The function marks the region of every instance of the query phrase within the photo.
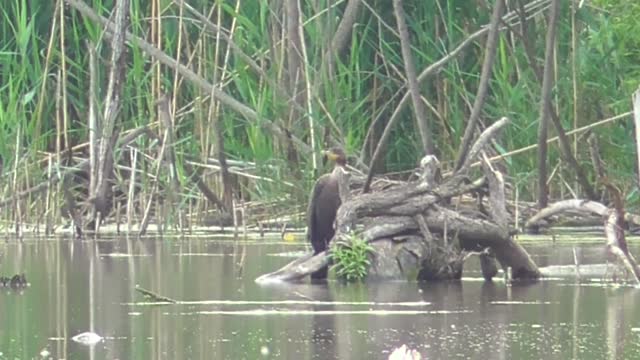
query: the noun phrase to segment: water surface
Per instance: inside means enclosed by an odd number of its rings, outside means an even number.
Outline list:
[[[418,350],[428,359],[629,359],[640,357],[640,310],[636,309],[640,290],[630,287],[601,286],[599,282],[584,279],[579,283],[572,277],[522,285],[507,286],[501,279],[488,284],[480,280],[475,259],[467,265],[463,281],[432,284],[409,282],[351,285],[330,282],[326,285],[299,284],[262,287],[253,282],[257,276],[276,269],[308,249],[304,244],[261,239],[237,241],[210,237],[177,238],[139,240],[122,238],[78,242],[66,239],[30,240],[20,243],[13,240],[0,243],[0,276],[25,272],[32,286],[20,292],[0,288],[0,359],[23,359],[47,357],[59,359],[385,359],[393,348],[405,344]],[[603,246],[597,243],[563,246],[546,243],[526,246],[539,265],[573,264],[575,246],[582,263],[603,262]],[[136,285],[182,302],[170,305],[149,305],[135,289]],[[70,338],[85,331],[93,331],[105,338],[94,346],[79,345]]]

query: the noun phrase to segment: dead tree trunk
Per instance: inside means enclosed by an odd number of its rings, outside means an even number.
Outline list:
[[[96,217],[96,226],[99,226],[100,219],[105,218],[111,208],[110,180],[113,172],[113,149],[118,136],[115,124],[120,111],[122,91],[125,73],[125,40],[129,9],[129,0],[118,0],[115,6],[115,28],[112,39],[111,48],[110,72],[105,100],[103,121],[100,131],[97,159],[97,170],[92,170],[96,176],[94,191],[90,196],[93,201]]]

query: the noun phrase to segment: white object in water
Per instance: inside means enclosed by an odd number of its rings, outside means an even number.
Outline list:
[[[270,352],[269,348],[268,347],[263,345],[260,349],[260,352],[262,356],[268,356]]]
[[[97,334],[92,332],[84,332],[82,333],[77,335],[73,337],[72,338],[73,341],[80,343],[84,345],[93,345],[101,341],[103,338]]]
[[[401,347],[397,348],[392,352],[388,358],[388,360],[422,360],[420,353],[416,350],[411,349],[404,344]]]

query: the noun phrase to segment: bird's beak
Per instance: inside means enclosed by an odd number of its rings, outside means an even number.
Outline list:
[[[331,161],[336,161],[338,157],[337,154],[336,154],[330,150],[324,150],[322,153],[325,158]]]

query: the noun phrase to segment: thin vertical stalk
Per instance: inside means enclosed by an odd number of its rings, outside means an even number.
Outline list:
[[[633,95],[633,109],[635,130],[636,150],[637,161],[639,177],[638,186],[640,186],[640,86]]]
[[[161,4],[161,0],[154,1],[155,9],[155,13],[153,14],[156,25],[156,29],[155,38],[151,41],[155,41],[156,48],[162,52],[162,21]],[[156,86],[154,96],[157,100],[162,95],[161,82],[162,71],[162,67],[161,63],[157,62],[156,64],[155,71]]]
[[[500,23],[504,7],[504,0],[496,0],[493,11],[490,23],[489,33],[487,37],[485,49],[485,55],[482,67],[478,89],[471,113],[467,124],[465,130],[462,142],[458,151],[455,168],[457,171],[461,168],[465,161],[473,139],[489,87],[490,77],[491,79],[493,65],[495,58],[500,28]]]
[[[61,75],[62,77],[57,80],[61,83],[62,93],[62,112],[63,128],[62,132],[64,137],[64,149],[70,149],[69,139],[67,133],[69,125],[68,122],[67,83],[67,79],[65,43],[65,25],[64,18],[65,16],[64,3],[60,2],[60,9],[59,13],[60,19],[60,58]]]
[[[180,64],[182,44],[183,38],[183,13],[184,7],[182,1],[179,6],[178,27],[178,35],[176,57],[176,65]],[[174,75],[173,87],[172,108],[172,112],[171,117],[175,119],[177,107],[177,97],[179,93],[179,84],[180,76],[178,72],[175,72]]]
[[[20,140],[21,136],[21,128],[19,125],[16,134],[16,142],[15,140],[16,147],[14,157],[13,171],[12,186],[13,193],[17,194],[19,189],[18,182],[18,167],[20,152],[21,144]],[[18,197],[14,197],[14,207],[15,211],[14,215],[15,227],[15,232],[18,239],[21,240],[22,238],[22,226],[21,222],[22,216],[21,202]]]
[[[132,233],[132,220],[134,216],[134,205],[133,203],[135,194],[135,190],[137,167],[137,149],[132,147],[130,152],[131,156],[131,175],[129,181],[129,185],[127,201],[126,209],[127,227],[127,233]]]
[[[163,145],[166,147],[165,160],[169,165],[169,174],[171,189],[167,196],[167,201],[172,209],[176,204],[176,197],[178,197],[181,191],[181,187],[177,165],[175,149],[175,143],[174,122],[171,113],[169,95],[165,94],[158,100],[157,104],[158,108],[157,112],[161,120],[161,124],[165,129],[165,137]],[[178,205],[177,209],[179,226],[182,228],[182,210]]]
[[[36,108],[36,111],[34,117],[36,123],[34,127],[34,140],[39,141],[44,103],[46,98],[46,88],[48,81],[48,75],[47,77],[52,56],[56,32],[58,17],[58,13],[61,8],[62,2],[61,0],[57,0],[54,12],[52,24],[47,48],[47,52],[44,67],[43,74],[45,74],[42,79],[42,83],[40,87],[40,94]]]
[[[45,198],[45,235],[50,235],[52,230],[52,213],[51,215],[52,207],[52,193],[51,189],[52,185],[51,181],[47,181],[47,188]],[[47,175],[49,179],[52,179],[53,173],[53,159],[52,155],[48,155],[47,168]]]
[[[56,159],[58,165],[61,164],[62,137],[62,126],[63,128],[61,113],[62,103],[62,96],[61,83],[62,81],[61,72],[59,68],[56,78],[55,105],[56,137],[55,147]]]
[[[572,83],[573,105],[573,128],[578,129],[578,110],[579,106],[578,89],[577,60],[578,43],[577,40],[576,15],[576,1],[571,1],[571,49],[571,61]],[[578,136],[574,134],[573,140],[574,154],[577,154],[578,148]]]
[[[307,48],[304,39],[304,28],[301,10],[298,14],[298,37],[303,40],[300,42],[302,53],[302,59],[304,70],[304,78],[306,109],[308,122],[311,151],[312,165],[313,170],[316,171],[318,167],[318,163],[316,151],[315,130],[313,112],[311,100],[311,82],[309,77],[311,66],[308,60]],[[359,3],[361,0],[351,0],[348,5],[352,3]],[[299,2],[297,7],[300,8]]]
[[[553,83],[553,57],[556,35],[556,31],[559,8],[559,0],[552,0],[548,24],[548,29],[546,38],[545,55],[545,63],[544,65],[539,113],[538,142],[538,206],[541,210],[546,207],[548,203],[547,164],[547,149],[548,125],[551,108],[550,109]]]
[[[152,206],[154,201],[157,197],[157,193],[159,186],[159,174],[162,167],[162,160],[164,157],[167,141],[167,135],[166,131],[165,133],[160,151],[156,160],[157,162],[157,166],[155,172],[155,178],[152,180],[153,182],[152,188],[150,190],[149,198],[144,208],[144,212],[138,235],[139,237],[145,235],[150,221],[150,217]],[[159,218],[160,210],[156,200],[156,218]],[[159,222],[161,220],[155,219]]]
[[[89,194],[95,194],[98,172],[97,168],[98,162],[98,140],[101,136],[98,132],[100,128],[98,123],[96,109],[96,95],[95,93],[97,81],[96,58],[96,54],[94,46],[87,42],[89,57],[89,108],[88,113],[89,149],[90,177]]]
[[[418,127],[422,144],[422,150],[425,155],[433,154],[434,150],[433,146],[433,142],[423,103],[422,103],[416,71],[411,52],[409,35],[402,3],[402,0],[393,0],[393,6],[400,38],[402,56],[404,62],[409,91],[411,96],[414,113]]]

